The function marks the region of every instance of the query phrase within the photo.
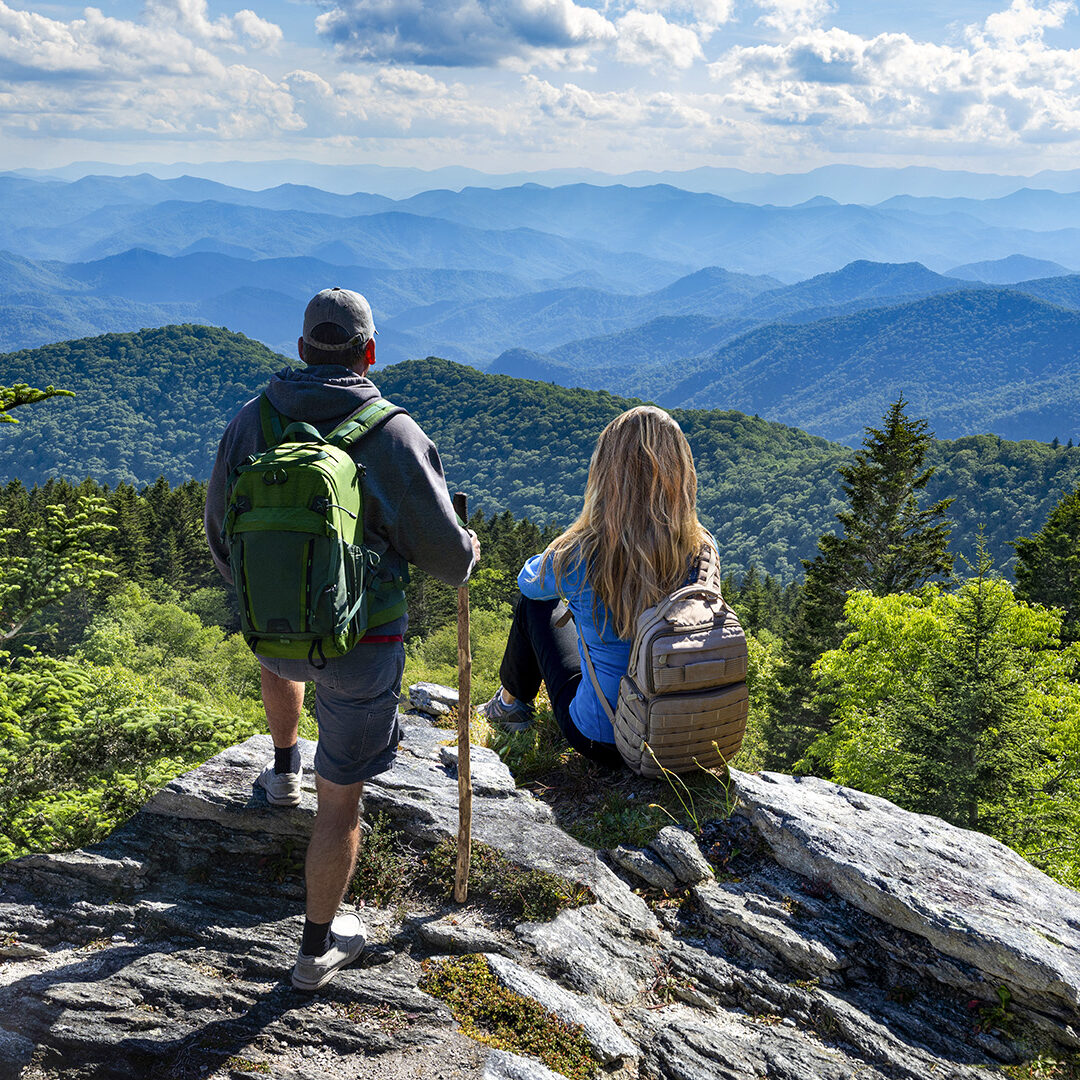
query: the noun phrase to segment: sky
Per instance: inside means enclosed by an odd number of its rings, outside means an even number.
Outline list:
[[[120,0],[96,8],[62,2],[0,0],[0,168],[48,168],[86,159],[113,163],[293,159],[435,168],[460,164],[494,172],[583,166],[611,172],[715,166],[795,173],[826,164],[920,165],[1022,174],[1080,167],[1080,14],[1076,0],[907,0],[385,0],[248,0],[250,8],[220,0]]]

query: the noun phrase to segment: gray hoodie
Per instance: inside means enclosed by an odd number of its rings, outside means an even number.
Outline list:
[[[363,480],[365,545],[381,556],[380,576],[400,573],[408,562],[452,586],[464,584],[472,569],[474,557],[470,535],[456,522],[438,452],[412,417],[400,412],[389,418],[351,449],[352,456],[367,468]],[[324,435],[380,394],[373,382],[340,365],[320,365],[296,369],[286,368],[272,376],[266,392],[272,405],[287,417],[312,424]],[[249,456],[267,449],[261,430],[259,401],[256,397],[243,406],[224,431],[209,483],[205,515],[206,532],[215,565],[226,581],[232,582],[227,548],[221,537],[225,508],[225,488],[232,470]],[[382,633],[400,633],[404,619],[380,629]]]

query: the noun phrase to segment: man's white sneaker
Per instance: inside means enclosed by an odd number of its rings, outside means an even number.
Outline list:
[[[301,788],[302,770],[297,773],[275,773],[272,761],[260,774],[256,781],[256,785],[262,788],[265,792],[268,803],[276,806],[297,807],[301,801]]]
[[[330,932],[331,944],[329,950],[321,956],[311,957],[299,952],[291,977],[293,987],[300,990],[309,991],[317,990],[330,981],[340,969],[349,964],[359,956],[368,940],[362,920],[355,913],[347,912],[338,915],[332,922]]]

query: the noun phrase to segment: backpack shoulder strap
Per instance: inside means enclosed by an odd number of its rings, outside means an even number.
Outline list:
[[[614,725],[615,719],[615,714],[601,688],[591,658],[587,644],[583,636],[579,635],[589,676],[596,695],[609,721]]]
[[[394,414],[407,412],[404,408],[395,405],[386,399],[380,397],[368,403],[327,435],[324,440],[343,450],[353,445]]]
[[[283,416],[271,403],[267,395],[262,393],[259,400],[260,408],[260,421],[263,438],[268,449],[272,449],[281,442],[287,426],[292,422],[289,418]]]

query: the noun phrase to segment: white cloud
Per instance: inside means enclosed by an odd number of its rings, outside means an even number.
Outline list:
[[[1062,27],[1067,15],[1076,11],[1076,4],[1065,0],[1053,0],[1044,7],[1038,7],[1029,0],[1013,0],[1009,9],[989,15],[982,28],[972,26],[968,30],[968,38],[978,46],[995,43],[1005,46],[1016,46],[1026,43],[1041,44],[1044,30]]]
[[[715,126],[714,117],[704,105],[708,99],[699,99],[667,93],[642,94],[635,92],[594,92],[569,82],[559,86],[531,75],[525,77],[526,92],[534,106],[543,114],[561,125],[582,127],[597,124],[619,129],[643,127],[670,129],[690,127],[711,128]]]
[[[817,26],[834,10],[831,0],[756,0],[757,5],[766,13],[758,20],[760,24],[785,33],[791,33]]]
[[[829,9],[815,0],[753,0],[752,16],[774,20],[758,43],[728,46],[709,67],[706,93],[697,81],[707,37],[732,15],[730,0],[609,0],[514,0],[341,0],[321,21],[324,48],[285,48],[279,27],[221,0],[151,0],[138,20],[109,17],[96,7],[64,20],[18,9],[0,0],[0,136],[10,145],[58,146],[58,140],[105,140],[185,146],[196,160],[232,151],[209,146],[242,139],[243,153],[416,162],[457,161],[502,167],[580,163],[684,167],[745,154],[745,163],[792,168],[839,154],[901,158],[1000,154],[997,169],[1040,160],[1040,150],[1059,146],[1057,165],[1080,139],[1080,50],[1056,48],[1054,31],[1066,25],[1080,0],[1000,0],[1000,10],[941,45],[898,32],[865,36],[819,23]],[[652,70],[632,73],[634,87],[615,91],[606,76],[615,61]],[[519,73],[531,66],[602,65],[574,78]],[[297,69],[286,74],[262,53],[277,48]],[[139,147],[130,159],[145,160],[148,151]]]
[[[8,76],[0,84],[5,93],[5,128],[8,133],[53,134],[81,133],[89,137],[116,137],[123,132],[151,135],[186,133],[231,138],[249,134],[294,131],[303,126],[286,90],[266,75],[245,65],[226,64],[204,45],[207,38],[220,42],[221,28],[190,26],[183,19],[199,15],[200,5],[192,4],[166,27],[158,23],[141,24],[108,17],[96,8],[87,8],[82,18],[66,22],[12,9],[0,0],[0,68]]]
[[[617,21],[618,40],[616,51],[616,58],[625,63],[647,66],[657,71],[689,68],[697,59],[704,59],[700,41],[694,30],[669,22],[658,12],[630,11]]]
[[[283,39],[283,32],[279,26],[261,18],[253,11],[245,9],[238,12],[232,19],[237,29],[248,41],[254,49],[266,51],[276,51]]]
[[[222,16],[215,20],[209,18],[207,0],[146,0],[145,9],[148,20],[154,25],[174,27],[182,33],[207,43],[232,43],[242,36],[254,48],[260,50],[273,50],[280,44],[283,34],[279,26],[261,18],[253,11],[245,9],[231,17]]]
[[[295,71],[286,76],[296,104],[307,124],[306,134],[314,139],[335,136],[362,138],[441,135],[473,129],[505,133],[514,119],[514,112],[504,103],[498,106],[477,100],[463,84],[446,82],[409,68],[384,67],[370,72],[345,72],[329,79],[307,71]]]
[[[905,33],[886,33],[867,38],[836,28],[803,30],[781,44],[733,48],[709,69],[723,89],[725,103],[770,124],[801,125],[818,130],[824,143],[845,132],[886,133],[908,145],[997,146],[1080,138],[1080,50],[1052,49],[1043,40],[1043,30],[1060,25],[1073,5],[1057,1],[1039,6],[1027,0],[1015,0],[1008,10],[993,14],[981,25],[968,28],[962,44],[948,45],[917,41]]]
[[[634,9],[645,12],[659,12],[672,21],[676,21],[683,25],[691,24],[700,36],[709,36],[720,26],[730,21],[733,17],[734,0],[634,0]]]
[[[514,64],[545,64],[549,66],[582,66],[595,48],[615,40],[616,28],[598,11],[570,0],[339,0],[338,6],[316,18],[317,32],[336,45],[344,57],[359,60],[379,60],[446,67],[465,66],[487,67]]]

